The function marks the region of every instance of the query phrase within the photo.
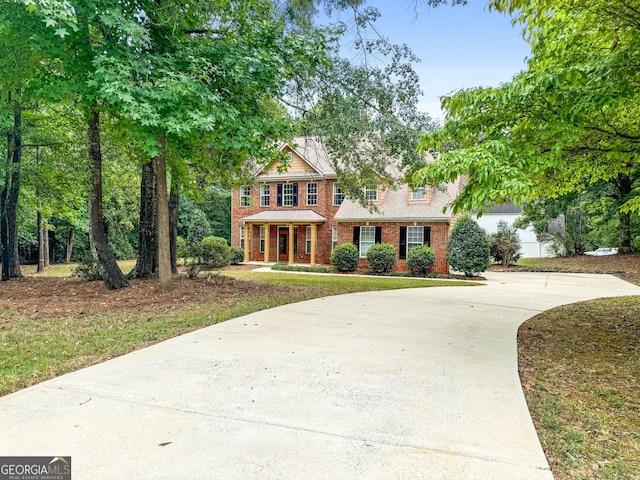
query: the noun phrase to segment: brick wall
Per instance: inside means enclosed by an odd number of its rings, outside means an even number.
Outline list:
[[[382,235],[381,242],[395,245],[397,253],[399,249],[400,226],[426,226],[431,227],[431,242],[430,246],[434,249],[435,255],[435,264],[433,270],[435,273],[448,274],[448,265],[446,259],[446,250],[449,232],[449,226],[447,222],[376,222],[372,221],[367,223],[357,222],[345,222],[339,224],[338,237],[338,244],[353,242],[353,227],[366,225],[376,227],[382,227]],[[400,271],[408,271],[406,260],[397,258],[396,264],[393,270]],[[360,260],[360,268],[367,268],[366,258]]]

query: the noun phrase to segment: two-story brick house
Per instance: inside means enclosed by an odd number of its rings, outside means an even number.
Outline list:
[[[436,255],[435,272],[447,274],[446,250],[451,214],[442,210],[454,197],[458,185],[450,185],[443,190],[427,186],[413,189],[405,185],[398,188],[386,188],[383,184],[373,185],[365,191],[366,196],[378,209],[373,211],[345,197],[338,185],[338,178],[329,155],[322,144],[309,137],[303,137],[281,148],[288,155],[288,168],[284,171],[276,164],[268,166],[257,173],[253,184],[234,189],[232,193],[232,244],[244,247],[246,260],[270,262],[285,261],[292,263],[328,264],[331,251],[336,245],[348,242],[354,243],[359,249],[362,267],[366,266],[366,250],[375,243],[387,243],[395,245],[398,257],[395,269],[406,270],[406,253],[411,247],[421,244],[431,245]]]

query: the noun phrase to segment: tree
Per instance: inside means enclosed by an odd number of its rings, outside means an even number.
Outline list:
[[[505,220],[499,220],[497,227],[497,231],[490,236],[490,254],[494,261],[499,262],[506,268],[513,262],[517,261],[520,256],[520,249],[521,247],[520,240],[515,227],[510,225]]]
[[[456,211],[486,208],[495,203],[513,202],[519,204],[538,198],[553,198],[572,192],[578,192],[596,182],[606,182],[616,189],[620,229],[619,244],[621,253],[630,251],[629,214],[640,210],[640,199],[637,195],[640,130],[637,122],[640,73],[634,66],[640,64],[640,13],[628,0],[596,1],[496,0],[491,3],[492,8],[511,13],[524,25],[524,34],[533,48],[528,68],[500,87],[462,90],[442,100],[447,119],[444,129],[422,137],[421,149],[441,152],[438,160],[418,171],[415,181],[439,183],[467,174],[469,181],[461,195],[452,203]]]
[[[473,220],[467,216],[463,216],[457,220],[451,232],[446,254],[447,260],[453,269],[462,272],[468,277],[474,276],[478,273],[485,271],[491,265],[489,243],[485,231]]]

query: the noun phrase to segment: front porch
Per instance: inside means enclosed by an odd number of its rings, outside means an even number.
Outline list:
[[[318,229],[327,219],[309,209],[301,211],[267,211],[245,218],[243,227],[244,247],[244,261],[281,262],[317,265],[318,237]],[[300,235],[304,235],[304,241]]]

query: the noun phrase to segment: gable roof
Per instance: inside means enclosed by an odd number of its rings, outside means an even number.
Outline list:
[[[316,178],[336,178],[336,172],[331,159],[323,143],[314,137],[297,137],[290,143],[283,143],[280,147],[280,151],[289,150],[293,151],[310,169],[306,169],[302,171],[290,168],[286,171],[275,173],[269,171],[274,164],[265,166],[257,173],[256,178],[262,180],[267,181],[271,179]]]

